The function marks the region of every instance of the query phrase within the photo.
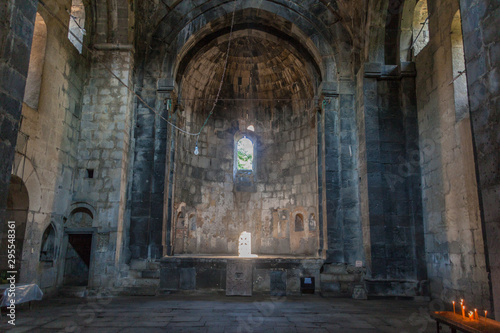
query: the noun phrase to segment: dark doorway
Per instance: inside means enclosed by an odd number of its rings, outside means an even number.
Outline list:
[[[22,256],[25,233],[29,207],[29,198],[27,189],[22,179],[12,174],[10,183],[7,201],[7,207],[5,219],[5,224],[1,226],[0,234],[2,237],[0,251],[0,257],[1,261],[0,266],[0,271],[17,271],[19,279],[20,273]],[[8,257],[8,245],[15,243],[15,261]],[[15,229],[15,239],[11,239],[9,243],[9,229]],[[12,230],[10,234],[14,235]],[[13,222],[6,223],[11,220]],[[10,266],[13,262],[14,266]]]
[[[67,286],[87,286],[88,284],[90,262],[92,242],[92,234],[68,234],[68,243],[65,260],[65,267],[63,284]]]

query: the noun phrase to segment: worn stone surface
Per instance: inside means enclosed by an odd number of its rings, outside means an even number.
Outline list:
[[[75,49],[67,40],[58,38],[65,29],[42,8],[38,8],[38,18],[35,34],[35,53],[42,52],[36,48],[42,48],[45,60],[34,59],[33,64],[41,67],[36,69],[41,75],[41,82],[27,81],[27,90],[36,89],[34,96],[30,96],[31,102],[36,101],[36,110],[26,103],[22,104],[22,122],[19,130],[15,156],[10,171],[22,181],[28,190],[29,202],[24,238],[18,246],[18,255],[23,263],[18,281],[39,283],[47,294],[54,293],[62,281],[62,274],[64,267],[62,250],[63,226],[72,195],[73,177],[75,173],[77,142],[80,128],[82,91],[86,75],[86,60],[82,57],[78,57]],[[54,252],[49,256],[51,261],[44,261],[42,237],[50,225],[56,230]],[[37,8],[30,2],[15,10],[16,15],[20,15],[23,10],[30,10],[34,16]],[[24,41],[31,40],[28,26],[21,30],[15,29],[10,32],[22,31]],[[9,46],[10,53],[16,46],[21,51],[21,44],[17,42]],[[16,25],[27,21],[18,17]],[[29,60],[18,55],[16,61]],[[8,263],[2,257],[0,266]],[[21,225],[24,221],[16,221]],[[61,12],[63,19],[65,14]],[[28,50],[26,56],[30,56]]]
[[[461,83],[457,78],[456,64],[453,63],[454,55],[458,52],[454,42],[455,35],[461,35],[461,31],[453,31],[453,24],[461,19],[455,15],[459,9],[458,2],[450,1],[441,1],[429,7],[429,24],[432,31],[428,45],[417,55],[415,60],[417,73],[416,88],[418,111],[420,152],[420,162],[422,169],[422,197],[426,247],[426,259],[432,296],[446,299],[467,297],[480,307],[489,308],[489,291],[476,180],[471,128],[469,113],[463,116],[456,112],[460,107],[456,92],[455,86],[460,87]],[[437,6],[449,6],[449,11],[439,11]],[[464,75],[469,79],[469,71]]]
[[[205,332],[333,332],[341,331],[384,332],[435,332],[435,322],[427,315],[431,311],[442,309],[442,303],[436,308],[433,303],[411,301],[379,300],[364,301],[347,299],[326,299],[311,295],[296,297],[261,297],[189,296],[170,295],[157,297],[120,297],[109,299],[103,298],[79,300],[57,298],[44,303],[35,303],[33,311],[19,310],[19,317],[15,330],[8,325],[3,316],[0,329],[13,332],[24,329],[28,331],[45,332],[76,330],[83,332],[135,332],[139,331],[158,332],[172,331]]]
[[[236,260],[228,260],[227,264],[226,281],[226,296],[252,296],[252,262],[244,259],[240,260],[234,259]]]
[[[130,83],[133,62],[131,52],[111,50],[95,52],[90,72],[89,80],[84,92],[80,135],[78,143],[78,174],[75,175],[73,201],[75,210],[82,206],[88,205],[94,213],[92,225],[100,233],[108,233],[107,247],[105,251],[101,250],[95,253],[93,265],[94,277],[89,284],[98,286],[111,285],[115,282],[108,276],[116,274],[115,269],[121,261],[122,247],[118,245],[123,242],[127,228],[125,224],[125,208],[129,168],[130,130],[132,118],[131,111],[131,97],[127,88],[119,81]],[[113,68],[116,78],[100,63],[109,68]]]
[[[6,214],[5,212],[12,166],[14,158],[22,106],[29,63],[29,58],[36,12],[36,2],[30,1],[19,1],[7,0],[0,5],[0,48],[1,52],[0,57],[0,152],[3,161],[0,171],[0,227],[0,233],[3,238]],[[2,265],[5,265],[5,260],[2,260]]]
[[[418,1],[259,1],[84,1],[85,31],[69,23],[70,29],[84,36],[81,55],[68,38],[69,8],[80,3],[67,0],[47,0],[36,7],[36,1],[8,0],[0,3],[0,157],[0,216],[17,218],[21,282],[37,282],[50,295],[64,282],[66,254],[71,254],[68,232],[92,234],[92,243],[82,256],[90,258],[88,291],[79,289],[80,294],[96,294],[101,287],[114,294],[153,295],[160,292],[206,290],[217,293],[226,289],[226,265],[216,261],[174,259],[160,268],[159,258],[174,254],[237,254],[237,240],[242,231],[251,232],[253,253],[283,255],[293,263],[284,264],[279,258],[253,262],[252,289],[255,293],[298,294],[302,277],[313,277],[322,291],[349,298],[361,283],[370,296],[431,296],[438,300],[465,298],[471,304],[498,312],[499,274],[498,143],[498,3],[494,1],[458,0]],[[253,171],[235,169],[235,142],[245,136],[256,144]],[[37,10],[47,28],[45,58],[29,57]],[[199,136],[178,131],[172,125],[197,134],[210,113],[222,79],[220,98]],[[40,89],[26,81],[29,65],[39,74]],[[8,191],[10,175],[20,191]],[[36,33],[36,50],[45,35]],[[0,256],[6,255],[4,231]],[[19,204],[27,193],[28,208]],[[228,68],[222,66],[229,47]],[[200,154],[193,152],[197,142]],[[309,266],[306,257],[316,262]]]
[[[500,3],[493,1],[480,2],[465,0],[460,0],[460,6],[464,44],[471,117],[478,174],[478,182],[480,195],[481,215],[483,221],[482,230],[487,251],[487,260],[492,288],[492,295],[496,318],[500,318],[500,285],[496,282],[500,280],[500,247],[497,241],[500,234],[500,211],[498,203],[500,188],[500,157],[498,153],[500,145],[500,138],[498,134],[500,110],[498,106],[500,91],[498,83],[500,79],[499,74],[500,58],[498,54],[500,39],[500,33],[492,27],[499,22]],[[481,239],[475,232],[473,237]],[[477,233],[481,229],[477,227]],[[481,253],[478,248],[477,252]]]

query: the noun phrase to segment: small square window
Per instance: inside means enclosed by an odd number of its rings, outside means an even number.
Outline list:
[[[91,179],[94,178],[94,169],[86,169],[87,173],[87,178]]]

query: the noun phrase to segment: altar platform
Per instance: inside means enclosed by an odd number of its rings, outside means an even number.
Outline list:
[[[297,295],[305,292],[310,293],[318,293],[320,289],[320,270],[324,262],[322,258],[279,255],[260,255],[256,257],[244,257],[220,255],[176,255],[162,258],[160,262],[160,293],[165,294],[179,292],[216,293],[224,293],[228,295],[250,296],[254,294],[260,294],[276,296]]]

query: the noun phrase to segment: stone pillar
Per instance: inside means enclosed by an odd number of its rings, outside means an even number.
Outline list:
[[[322,83],[322,113],[318,133],[323,134],[318,141],[323,144],[323,149],[318,151],[319,174],[322,178],[323,182],[319,184],[321,209],[323,214],[323,230],[326,237],[326,263],[345,263],[354,265],[357,260],[362,260],[362,239],[360,230],[359,211],[358,176],[356,161],[357,143],[357,134],[354,107],[353,81],[342,81],[339,85],[330,83]]]
[[[81,130],[78,153],[79,165],[79,175],[75,181],[74,202],[86,202],[94,207],[97,213],[93,222],[93,227],[97,229],[101,251],[94,253],[93,281],[89,281],[89,285],[105,287],[112,284],[116,266],[122,261],[122,253],[124,240],[127,193],[130,138],[132,94],[120,81],[109,72],[108,68],[126,84],[132,86],[131,82],[133,63],[133,54],[130,48],[115,49],[111,46],[103,46],[101,50],[95,52],[88,84],[84,91]]]
[[[425,280],[425,267],[422,256],[424,251],[419,182],[420,175],[417,125],[413,77],[403,77],[398,66],[370,63],[363,66],[362,73],[358,76],[360,84],[358,94],[360,101],[357,115],[360,147],[359,157],[361,208],[364,248],[367,264],[367,288],[369,293],[382,295],[391,294],[414,296],[420,295],[418,280]],[[394,280],[402,281],[399,285],[386,283]],[[413,164],[411,158],[417,155],[417,159]]]
[[[170,252],[170,211],[165,207],[171,207],[172,181],[166,182],[167,176],[170,180],[173,175],[167,167],[167,161],[171,160],[169,155],[172,139],[168,134],[173,132],[165,119],[175,123],[171,112],[175,107],[173,96],[174,84],[172,79],[158,79],[156,90],[150,89],[143,89],[139,94],[160,113],[156,114],[142,103],[138,103],[136,125],[134,129],[135,143],[132,194],[131,202],[130,247],[132,259],[157,259]],[[166,247],[165,252],[163,247],[165,243]]]
[[[495,0],[476,1],[470,0],[461,0],[460,3],[469,99],[472,127],[476,157],[476,162],[480,204],[487,265],[490,275],[490,281],[492,292],[492,305],[497,321],[500,317],[500,241],[500,211],[499,207],[500,177],[500,138],[497,131],[500,127],[500,109],[499,104],[500,90],[498,84],[500,80],[500,58],[499,54],[500,34],[497,27],[500,22],[500,3]]]
[[[340,129],[339,116],[339,98],[336,85],[327,86],[324,84],[322,91],[323,98],[322,102],[324,134],[324,192],[325,214],[324,218],[326,221],[324,228],[327,239],[326,262],[344,262],[344,258],[342,238],[343,232],[342,222],[339,218],[340,182],[340,159],[339,142],[340,138],[339,133]]]
[[[6,221],[4,221],[7,197],[16,145],[25,87],[30,57],[30,53],[35,20],[38,1],[30,0],[4,0],[0,6],[0,48],[1,52],[0,57],[0,153],[2,160],[0,175],[0,226],[6,225]]]
[[[175,132],[165,119],[172,123],[176,121],[174,112],[176,107],[175,100],[175,84],[173,79],[159,79],[157,87],[157,103],[163,119],[156,115],[155,120],[155,133],[154,170],[152,182],[151,197],[152,207],[151,211],[150,246],[152,248],[151,253],[153,258],[160,258],[164,255],[170,255],[170,235],[171,229],[172,207],[174,167],[174,158]]]

